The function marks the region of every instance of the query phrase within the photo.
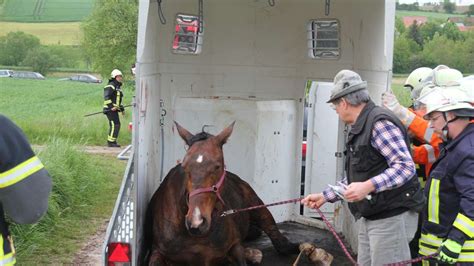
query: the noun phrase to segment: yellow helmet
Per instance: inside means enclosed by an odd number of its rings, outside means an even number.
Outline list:
[[[119,76],[123,76],[121,71],[117,69],[114,69],[111,73],[111,78],[116,78],[114,77],[121,75]]]
[[[433,70],[431,68],[425,67],[421,67],[412,71],[407,78],[404,85],[406,87],[411,87],[411,90],[418,88],[421,84],[422,81],[431,74]]]

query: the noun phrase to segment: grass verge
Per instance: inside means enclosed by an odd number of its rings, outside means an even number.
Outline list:
[[[84,118],[85,114],[102,111],[103,102],[103,87],[107,84],[89,84],[67,81],[60,81],[56,79],[36,80],[27,80],[7,78],[0,78],[0,100],[1,112],[11,119],[22,128],[32,143],[39,144],[47,142],[51,139],[56,137],[68,139],[77,144],[94,145],[105,145],[108,132],[108,121],[104,114],[100,114]],[[132,120],[131,112],[126,112],[125,117],[120,116],[122,126],[118,141],[124,145],[131,143],[131,134],[127,129],[127,125]],[[125,85],[123,89],[125,94],[124,105],[130,104],[133,92],[131,85]]]
[[[95,233],[101,221],[110,217],[118,192],[126,163],[109,156],[86,154],[75,149],[71,142],[60,139],[54,139],[38,155],[53,178],[53,191],[50,196],[48,212],[37,225],[14,225],[10,227],[14,237],[17,254],[17,261],[19,265],[57,264],[71,264],[77,252],[86,239]]]

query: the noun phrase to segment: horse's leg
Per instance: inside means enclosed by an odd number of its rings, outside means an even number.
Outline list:
[[[298,244],[292,243],[284,236],[280,232],[273,217],[267,208],[261,208],[249,212],[252,221],[256,223],[268,236],[271,240],[273,245],[278,252],[282,254],[295,254],[299,253]],[[252,200],[251,198],[251,205],[248,206],[254,206],[264,204],[255,193]]]
[[[151,252],[148,265],[151,266],[158,265],[160,266],[164,266],[168,265],[168,264],[163,256],[160,254],[158,249],[154,248],[152,248],[152,252]]]
[[[240,243],[237,243],[230,249],[229,254],[233,262],[235,262],[235,264],[241,266],[245,266],[247,265],[245,257],[245,251],[243,247]]]

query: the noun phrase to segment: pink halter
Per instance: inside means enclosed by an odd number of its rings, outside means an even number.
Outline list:
[[[218,182],[214,185],[210,187],[205,188],[201,188],[194,190],[189,193],[189,199],[193,196],[197,195],[198,194],[209,192],[215,192],[218,198],[225,207],[225,204],[220,194],[223,183],[225,179],[226,174],[226,170],[224,169],[223,173],[220,178]]]

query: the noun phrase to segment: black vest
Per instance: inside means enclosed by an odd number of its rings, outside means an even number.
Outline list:
[[[408,148],[410,147],[410,142],[405,128],[398,118],[389,110],[377,106],[370,100],[363,109],[349,133],[346,145],[346,154],[347,158],[345,167],[347,174],[349,184],[352,182],[362,182],[382,173],[382,172],[389,167],[384,157],[372,146],[370,141],[372,132],[375,122],[384,119],[390,121],[394,124],[402,131]],[[356,220],[362,216],[370,220],[382,219],[397,215],[409,210],[413,210],[418,212],[422,210],[425,200],[417,176],[414,175],[409,181],[400,187],[378,193],[373,193],[370,201],[366,199],[353,203],[349,203],[349,207]]]

